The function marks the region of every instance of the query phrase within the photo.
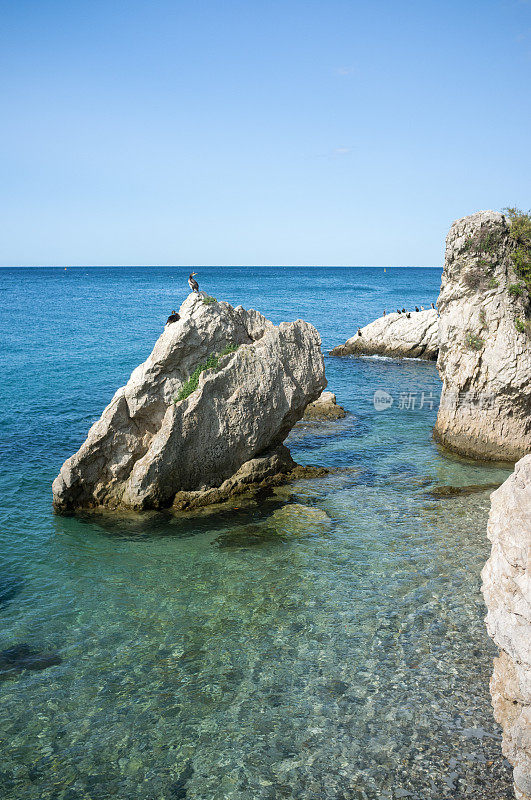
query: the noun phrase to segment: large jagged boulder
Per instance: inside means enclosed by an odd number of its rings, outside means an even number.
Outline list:
[[[515,272],[511,256],[513,245],[507,220],[503,213],[484,211],[456,221],[447,235],[445,263],[438,305],[440,314],[438,367],[443,383],[440,405],[434,435],[443,444],[454,451],[473,458],[516,461],[531,450],[531,353],[528,318],[530,310],[529,295],[524,285]]]
[[[500,649],[500,656],[494,660],[494,669],[490,686],[495,716],[503,731],[503,753],[514,766],[515,793],[517,800],[531,800],[531,454],[517,463],[513,474],[491,496],[491,509],[488,525],[488,536],[492,543],[491,555],[482,572],[483,592],[488,610],[487,619],[488,632]]]
[[[297,468],[282,443],[309,403],[317,399],[326,385],[319,335],[311,325],[300,320],[275,326],[256,311],[235,308],[224,302],[205,302],[201,295],[191,295],[182,303],[179,320],[167,325],[147,360],[134,370],[127,384],[118,390],[77,453],[66,461],[53,484],[54,509],[63,513],[86,508],[124,508],[137,510],[175,506],[180,508],[217,502],[250,486],[264,486]]]
[[[438,351],[438,318],[437,311],[432,309],[417,312],[413,311],[407,314],[394,312],[381,317],[368,324],[343,344],[333,349],[330,354],[334,356],[355,355],[380,355],[392,357],[406,357],[436,360]]]

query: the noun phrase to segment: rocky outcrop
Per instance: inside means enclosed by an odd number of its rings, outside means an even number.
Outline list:
[[[333,349],[329,354],[334,356],[355,355],[382,355],[392,357],[406,357],[436,360],[438,351],[438,322],[437,311],[433,309],[409,312],[410,315],[394,312],[379,318],[362,328],[344,344]]]
[[[483,592],[488,610],[487,619],[488,632],[500,649],[500,656],[494,660],[494,670],[490,685],[495,717],[503,731],[503,753],[514,766],[515,793],[517,800],[531,800],[531,454],[517,462],[514,472],[491,497],[492,502],[488,525],[488,536],[492,543],[491,555],[482,572]]]
[[[313,421],[341,419],[346,416],[346,412],[344,408],[337,404],[336,395],[331,392],[324,391],[317,400],[308,405],[304,413],[303,419],[307,421]]]
[[[507,221],[503,214],[491,211],[482,211],[453,223],[447,238],[445,264],[438,306],[440,314],[438,367],[443,383],[440,405],[434,436],[448,448],[472,458],[516,461],[531,450],[531,342],[526,319],[530,310],[528,294],[515,272],[510,255],[513,246]]]
[[[204,302],[200,295],[190,295],[179,310],[180,319],[166,326],[148,359],[133,372],[127,384],[118,390],[78,452],[66,461],[53,484],[54,509],[63,512],[86,508],[125,508],[137,510],[175,505],[180,508],[217,502],[239,491],[276,482],[297,469],[282,443],[309,403],[317,399],[326,385],[319,335],[311,325],[300,320],[275,326],[256,311],[231,307],[227,302]]]

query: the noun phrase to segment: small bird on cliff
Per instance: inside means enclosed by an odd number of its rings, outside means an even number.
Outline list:
[[[361,328],[359,326],[358,328],[357,335],[360,336],[362,336]]]
[[[401,312],[398,308],[397,310],[397,313],[400,314],[401,314]]]
[[[435,309],[435,306],[433,302],[431,304],[432,309]]]
[[[411,314],[409,311],[407,314],[406,312],[406,316],[409,320],[411,316]]]
[[[384,308],[383,312],[383,316],[386,316],[386,311]]]
[[[417,312],[419,312],[419,309],[416,305],[415,310]]]
[[[196,281],[194,277],[194,276],[198,274],[196,272],[192,272],[189,277],[188,279],[188,283],[190,287],[191,290],[196,293],[199,293],[199,286],[197,281]]]
[[[174,310],[172,310],[172,312],[170,316],[169,316],[167,320],[166,325],[177,321],[180,319],[180,315]]]
[[[426,310],[423,308],[425,307],[421,305],[421,311],[422,311]]]
[[[402,313],[406,313],[406,309],[404,307],[402,310]]]

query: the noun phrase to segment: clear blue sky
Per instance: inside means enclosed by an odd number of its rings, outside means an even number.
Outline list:
[[[1,146],[0,195],[1,265],[124,264],[250,264],[441,265],[445,235],[452,220],[480,209],[531,205],[531,3],[523,0],[318,0],[120,0],[62,1],[14,0],[0,2]]]

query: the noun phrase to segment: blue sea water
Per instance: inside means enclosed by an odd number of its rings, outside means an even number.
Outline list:
[[[431,438],[440,386],[435,364],[411,360],[325,357],[329,387],[350,414],[339,422],[299,425],[287,441],[297,461],[337,468],[325,478],[295,484],[259,505],[184,519],[163,514],[113,519],[61,517],[52,514],[50,485],[64,460],[80,446],[88,429],[135,366],[147,357],[169,314],[186,297],[187,268],[138,268],[0,269],[2,366],[0,608],[0,797],[9,800],[105,800],[111,798],[159,800],[306,800],[447,799],[501,800],[512,797],[510,770],[501,755],[499,730],[493,719],[487,687],[494,649],[485,632],[479,573],[489,553],[486,531],[489,491],[437,501],[429,493],[434,486],[501,483],[509,473],[500,467],[469,462],[441,451]],[[439,269],[305,268],[210,268],[198,269],[201,288],[220,299],[258,309],[276,323],[300,317],[316,325],[326,352],[387,309],[428,305],[438,297]],[[372,399],[377,388],[389,392],[395,401],[388,411],[376,411]]]

